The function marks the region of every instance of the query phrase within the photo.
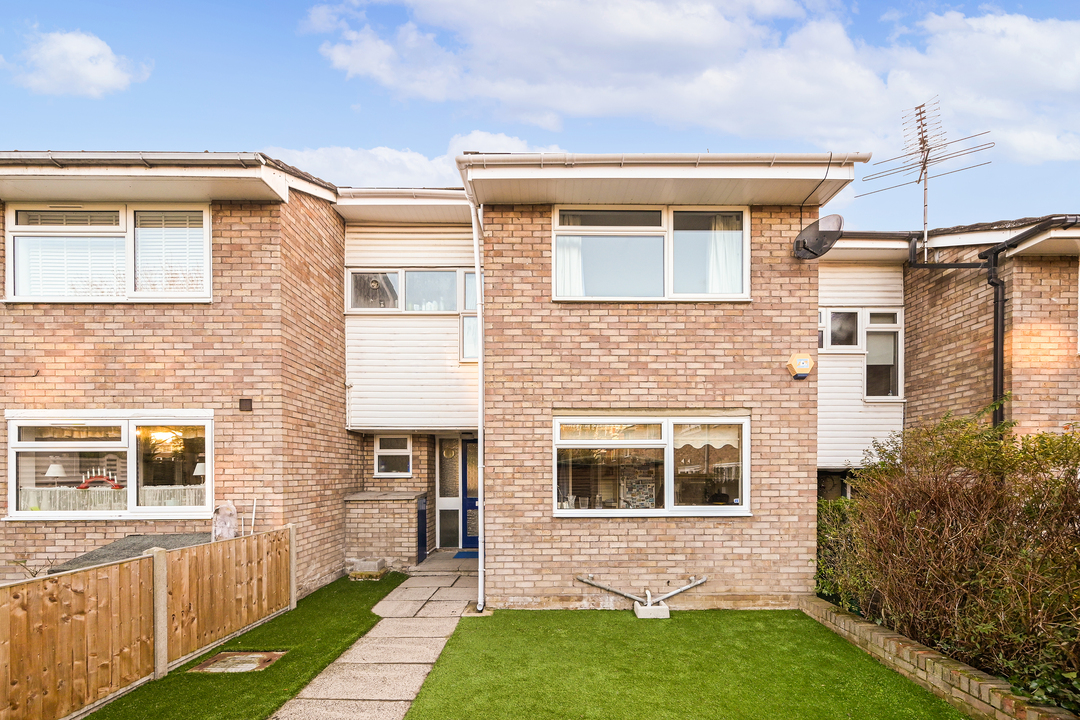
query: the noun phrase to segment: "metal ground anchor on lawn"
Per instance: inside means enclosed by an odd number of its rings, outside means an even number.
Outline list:
[[[694,576],[689,576],[690,584],[672,591],[654,599],[648,589],[644,590],[646,597],[642,598],[594,581],[593,574],[586,576],[577,576],[576,579],[584,583],[627,598],[634,601],[634,611],[637,618],[657,618],[666,619],[670,617],[669,608],[663,601],[675,595],[707,582],[707,575],[695,580]]]

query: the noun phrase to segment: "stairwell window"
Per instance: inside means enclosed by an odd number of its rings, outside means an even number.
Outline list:
[[[865,401],[882,402],[902,399],[903,355],[903,310],[899,308],[821,308],[818,312],[818,349],[824,355],[865,355],[863,386]]]
[[[554,219],[554,300],[657,301],[717,301],[749,300],[749,240],[747,231],[747,209],[719,208],[668,208],[651,209],[629,208],[556,208]]]
[[[97,302],[210,301],[210,243],[209,208],[205,206],[120,206],[108,207],[73,205],[53,206],[9,207],[7,214],[6,234],[8,257],[6,296],[11,301],[44,302]]]

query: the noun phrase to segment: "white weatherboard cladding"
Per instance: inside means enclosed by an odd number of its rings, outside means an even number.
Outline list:
[[[459,316],[403,315],[392,316],[351,315],[346,317],[347,382],[353,386],[349,389],[349,427],[360,430],[477,428],[478,376],[476,363],[462,363],[459,359]]]
[[[864,402],[864,376],[865,356],[861,354],[818,354],[818,468],[839,469],[863,466],[864,451],[868,449],[874,439],[886,439],[890,433],[903,429],[904,404],[899,402]]]
[[[902,306],[904,302],[903,267],[899,265],[833,264],[819,263],[819,298],[818,302],[820,307],[877,307]]]
[[[435,228],[419,226],[377,228],[368,226],[346,226],[345,262],[347,267],[380,269],[385,268],[437,266],[470,267],[474,266],[473,241],[469,226]]]

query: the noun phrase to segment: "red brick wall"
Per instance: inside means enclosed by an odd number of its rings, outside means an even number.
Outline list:
[[[988,406],[992,401],[993,290],[987,283],[985,269],[914,269],[905,266],[905,426],[916,426],[935,421],[948,412],[958,415],[972,414]],[[938,262],[977,262],[979,248],[942,251],[938,258]]]
[[[673,607],[794,606],[794,595],[812,592],[816,541],[816,377],[794,381],[784,367],[792,351],[816,353],[817,265],[792,258],[792,243],[800,228],[798,208],[760,207],[751,209],[751,303],[552,303],[551,298],[551,208],[546,206],[485,207],[485,405],[487,595],[490,606],[573,607],[623,606],[626,602],[574,581],[574,575],[593,572],[596,580],[630,591],[661,591],[685,584],[689,575],[709,575],[709,582],[672,600]],[[741,411],[750,417],[752,518],[553,518],[552,417],[568,410],[619,413]]]
[[[993,295],[985,270],[932,270],[907,268],[905,274],[906,332],[905,364],[906,424],[911,426],[933,422],[949,412],[955,415],[970,415],[987,407],[992,402]],[[1005,407],[1005,419],[1017,423],[1017,431],[1060,430],[1063,424],[1076,421],[1080,407],[1080,362],[1077,355],[1077,259],[1072,257],[1024,257],[1004,259],[999,273],[1006,283],[1005,391],[1011,395]],[[981,247],[941,252],[939,262],[973,261]]]
[[[328,201],[293,190],[288,204],[282,206],[281,284],[282,396],[284,428],[281,488],[284,492],[284,511],[286,519],[297,524],[298,583],[302,592],[310,591],[341,575],[344,564],[343,496],[361,488],[359,436],[346,431],[344,304],[344,223]]]

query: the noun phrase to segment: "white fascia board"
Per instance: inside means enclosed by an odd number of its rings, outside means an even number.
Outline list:
[[[464,190],[410,189],[366,189],[340,188],[335,209],[347,222],[360,223],[399,222],[433,223],[469,225],[471,221],[471,210]]]
[[[285,173],[281,173],[285,178],[287,186],[286,189],[286,198],[288,189],[291,188],[301,191],[318,198],[326,200],[332,203],[337,201],[338,197],[336,193],[329,189],[306,180]]]
[[[866,262],[893,264],[902,264],[908,260],[909,247],[907,242],[900,240],[890,240],[846,239],[842,238],[823,256],[822,261]]]
[[[1058,255],[1073,256],[1080,255],[1080,228],[1056,228],[1045,232],[1020,244],[1006,253],[1008,257],[1019,255]]]
[[[40,202],[63,201],[102,202],[134,202],[145,201],[202,202],[233,199],[278,202],[287,202],[289,183],[287,173],[263,165],[239,166],[150,166],[114,165],[53,167],[42,165],[0,165],[0,197],[6,202]]]

